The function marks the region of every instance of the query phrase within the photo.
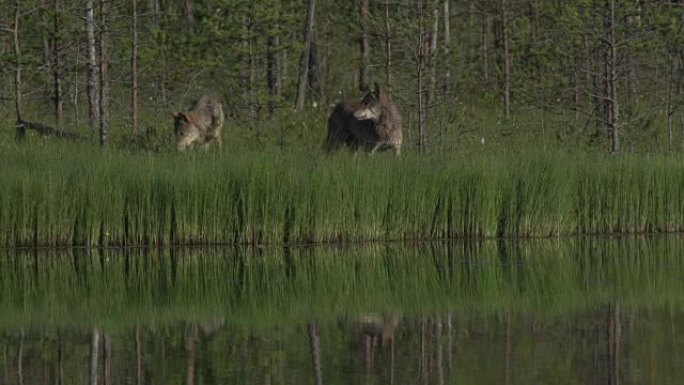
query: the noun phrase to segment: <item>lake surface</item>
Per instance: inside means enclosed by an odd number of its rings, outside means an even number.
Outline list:
[[[684,240],[681,236],[654,237],[592,238],[506,242],[383,244],[336,247],[85,250],[3,250],[0,254],[0,383],[5,384],[332,384],[390,385],[399,384],[680,384],[684,373]]]

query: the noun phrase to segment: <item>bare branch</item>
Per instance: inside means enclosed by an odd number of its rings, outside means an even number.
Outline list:
[[[684,8],[684,3],[669,1],[662,0],[658,3],[661,5],[672,7]]]

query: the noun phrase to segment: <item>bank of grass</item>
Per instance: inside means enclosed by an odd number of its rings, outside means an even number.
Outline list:
[[[379,312],[399,313],[406,317],[450,313],[467,317],[497,316],[507,312],[520,315],[535,315],[547,320],[564,319],[617,303],[628,309],[646,309],[679,308],[684,304],[683,257],[682,239],[673,236],[652,238],[540,240],[517,242],[448,243],[436,242],[414,246],[394,244],[357,246],[345,248],[327,247],[236,249],[218,248],[105,251],[88,250],[42,253],[37,251],[1,253],[0,261],[0,328],[56,326],[83,327],[95,325],[116,329],[138,324],[151,325],[218,319],[242,328],[267,328],[287,324],[297,324],[314,319],[334,322],[339,316]]]
[[[85,145],[38,143],[25,146],[5,143],[0,156],[0,244],[4,246],[82,246],[212,244],[296,244],[461,238],[524,237],[554,237],[568,235],[679,232],[684,230],[684,158],[680,155],[632,155],[616,157],[589,154],[573,155],[560,151],[531,150],[525,153],[461,155],[444,153],[424,156],[409,153],[401,157],[340,154],[331,156],[309,151],[248,150],[153,154],[115,150],[102,151]]]

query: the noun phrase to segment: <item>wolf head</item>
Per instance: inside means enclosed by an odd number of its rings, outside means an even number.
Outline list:
[[[177,149],[180,151],[184,150],[196,141],[200,140],[200,132],[199,130],[193,121],[192,117],[188,114],[183,112],[172,112],[171,114],[174,119],[174,131],[176,138]]]
[[[362,99],[360,105],[353,113],[354,118],[361,120],[371,120],[375,122],[378,122],[382,113],[383,108],[381,91],[378,83],[375,83],[374,90],[367,91]]]

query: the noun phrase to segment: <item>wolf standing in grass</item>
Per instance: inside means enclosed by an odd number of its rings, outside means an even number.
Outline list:
[[[224,121],[224,117],[223,108],[220,102],[213,98],[208,96],[202,96],[195,104],[190,112],[171,112],[174,119],[174,130],[176,138],[177,150],[182,151],[196,143],[201,144],[207,149],[211,141],[215,141],[220,149],[222,145],[221,133]]]
[[[341,146],[346,145],[355,151],[361,148],[369,148],[372,154],[379,150],[390,148],[394,149],[395,154],[399,156],[403,140],[402,127],[402,118],[396,106],[392,101],[388,93],[381,89],[376,82],[374,91],[370,91],[360,100],[349,100],[338,103],[335,107],[328,120],[328,134],[325,145],[326,151],[331,152],[338,150]]]

